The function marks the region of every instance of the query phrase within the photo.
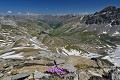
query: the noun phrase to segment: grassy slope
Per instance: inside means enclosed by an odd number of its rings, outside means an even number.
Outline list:
[[[78,28],[81,26],[78,26],[74,28],[73,27],[75,26],[71,26],[78,23],[79,21],[79,19],[77,18],[73,19],[72,19],[65,22],[64,21],[62,26],[57,28],[58,29],[53,29],[55,30],[51,31],[51,37],[56,37],[63,40],[67,46],[66,49],[75,49],[80,51],[84,51],[96,52],[95,50],[97,50],[94,48],[99,47],[103,47],[108,48],[107,44],[108,45],[111,46],[115,46],[115,44],[111,42],[107,41],[107,37],[104,37],[104,41],[103,39],[101,39],[103,35],[100,35],[96,32],[98,31],[84,31],[87,29],[83,28],[85,29],[81,28]],[[83,48],[80,46],[82,46],[84,45],[90,46],[87,48],[92,48],[93,46],[94,50],[92,51],[92,49],[89,49],[91,50]],[[68,31],[71,27],[73,29],[69,31]],[[87,46],[84,46],[84,48],[85,47]]]

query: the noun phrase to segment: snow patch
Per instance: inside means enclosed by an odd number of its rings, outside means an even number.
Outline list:
[[[114,22],[112,21],[109,25],[108,23],[105,27],[109,26],[112,27],[111,23]]]
[[[34,38],[30,39],[30,41],[36,44],[39,44],[38,40],[37,42],[37,37],[32,37]]]
[[[70,51],[64,48],[61,49],[64,51],[64,54],[73,55],[80,56],[80,53],[82,52],[75,50],[71,49]]]
[[[16,52],[14,51],[10,52],[8,52],[3,54],[3,55],[0,56],[0,58],[7,59],[20,59],[24,57],[20,55],[22,54],[13,54]]]
[[[85,58],[94,58],[102,56],[94,53],[88,53],[90,54],[87,53],[83,53],[85,54],[81,54],[79,55]]]
[[[43,47],[40,47],[44,45],[38,41],[37,38],[38,37],[33,37],[33,38],[29,40],[34,43],[31,44],[34,46],[34,49],[38,49],[47,50],[47,47],[41,48]]]
[[[84,16],[84,14],[80,19],[80,21],[83,20]]]
[[[120,32],[116,31],[112,36],[115,36],[120,34]]]
[[[0,40],[0,42],[5,42],[5,40]]]
[[[80,56],[86,58],[90,58],[97,57],[102,56],[94,53],[86,53],[82,54],[81,51],[73,50],[74,49],[68,50],[64,48],[62,48],[63,52],[63,54],[67,55],[71,55]]]
[[[13,52],[8,52],[0,56],[0,58],[5,57],[3,56],[8,56],[15,53],[15,51],[11,51]]]
[[[20,49],[32,48],[30,47],[15,47],[11,49],[17,50]]]
[[[89,73],[95,76],[98,76],[103,77],[101,75],[89,70],[88,71]]]
[[[108,60],[116,66],[120,67],[120,46],[118,46],[116,50],[110,53],[109,51],[108,54],[110,54],[102,58],[103,59],[107,59]]]
[[[87,32],[89,30],[85,30],[82,32]]]
[[[4,59],[24,59],[22,58],[24,57],[19,54],[14,54],[16,55],[12,55],[1,57]]]
[[[104,34],[107,34],[107,32],[105,31],[101,32]]]

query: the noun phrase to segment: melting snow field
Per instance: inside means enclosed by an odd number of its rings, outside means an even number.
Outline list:
[[[16,55],[12,55],[1,57],[4,59],[22,59],[24,57],[20,55],[22,54],[14,54]]]
[[[20,55],[22,54],[13,54],[16,52],[14,51],[10,52],[8,52],[0,56],[0,58],[7,59],[22,59],[24,57]]]
[[[76,50],[70,49],[72,50],[68,50],[64,48],[61,49],[65,52],[62,53],[66,55],[71,55],[80,56],[86,58],[94,58],[92,57],[96,58],[94,57],[99,57],[102,56],[94,53],[88,53],[90,54],[87,53],[81,54],[81,52]]]
[[[109,54],[101,59],[106,59],[112,63],[116,66],[120,67],[120,44],[117,48],[117,49],[110,53],[110,52],[107,53]],[[102,56],[94,53],[91,53],[87,54],[89,53],[81,54],[81,52],[76,50],[70,49],[72,50],[67,50],[64,48],[61,49],[65,52],[62,53],[66,55],[70,55],[81,56],[87,58],[98,57]]]
[[[120,46],[118,46],[116,50],[114,52],[110,53],[107,54],[110,54],[102,58],[103,59],[107,59],[108,60],[116,66],[120,67]]]

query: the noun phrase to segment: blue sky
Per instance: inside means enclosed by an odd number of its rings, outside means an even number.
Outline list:
[[[60,14],[75,13],[86,13],[84,12],[92,13],[100,10],[108,6],[113,6],[120,7],[120,0],[0,0],[0,13],[3,13],[8,11],[12,11],[14,13],[20,12],[23,13],[31,12],[32,13],[49,14]]]

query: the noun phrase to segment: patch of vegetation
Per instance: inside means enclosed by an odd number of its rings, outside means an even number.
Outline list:
[[[90,43],[97,42],[95,41],[99,38],[98,37],[95,32],[83,32],[78,34],[80,35],[78,37],[81,41],[87,43],[85,42]]]
[[[39,25],[40,26],[44,25],[43,24],[43,22],[40,21],[36,23]]]
[[[2,27],[0,28],[5,29],[14,29],[15,27],[8,25],[2,25]]]
[[[74,66],[78,69],[78,70],[88,68],[92,67],[86,64],[78,64]]]
[[[56,37],[62,35],[64,33],[65,29],[55,29],[57,30],[52,30],[50,34],[51,34],[52,37]]]
[[[58,23],[60,24],[54,25],[56,26],[52,28],[55,29],[59,28],[63,26],[63,23]]]
[[[0,40],[5,40],[5,38],[1,33],[0,36]]]
[[[45,57],[43,57],[44,60],[49,61],[54,61],[52,59]]]
[[[100,40],[105,44],[107,44],[111,46],[117,46],[112,42],[117,41],[118,41],[116,38],[112,37],[108,34],[101,34],[100,36]]]
[[[53,78],[53,80],[65,80],[58,77],[57,78]]]
[[[103,40],[104,44],[107,44],[111,46],[117,46],[115,44],[109,41],[101,39],[102,42]]]
[[[88,53],[88,52],[82,49],[75,45],[70,45],[70,44],[66,46],[65,45],[65,49],[69,50],[70,52],[71,49],[84,52],[87,53]]]
[[[51,32],[51,33],[53,37],[57,36],[56,37],[62,36],[64,37],[68,36],[66,37],[71,37],[77,40],[79,39],[80,42],[88,43],[91,44],[96,43],[97,45],[99,38],[96,32],[95,31],[91,32],[93,31],[89,32],[86,32],[74,31],[69,32],[65,33],[63,33],[67,30],[65,29],[58,29]],[[76,33],[77,33],[77,34],[76,35]],[[71,41],[72,41],[72,40],[71,39]]]

